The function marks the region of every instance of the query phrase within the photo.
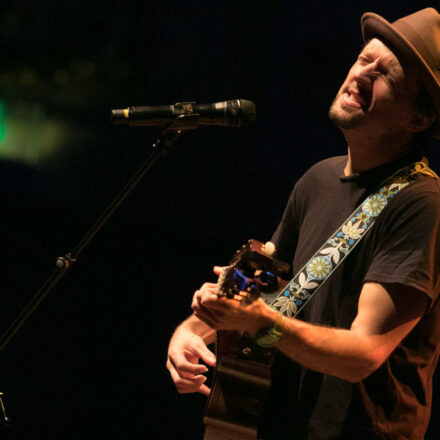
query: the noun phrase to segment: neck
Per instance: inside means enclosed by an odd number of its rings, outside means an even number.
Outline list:
[[[411,135],[394,136],[383,136],[377,137],[356,133],[355,130],[342,130],[348,146],[348,158],[346,166],[344,170],[344,175],[350,175],[354,173],[363,172],[377,167],[392,161],[409,153],[414,150],[414,146],[411,142]]]

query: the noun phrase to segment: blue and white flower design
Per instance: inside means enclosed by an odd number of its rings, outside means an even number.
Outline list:
[[[273,307],[281,313],[285,315],[290,317],[295,315],[297,311],[297,306],[294,300],[294,298],[290,297],[280,296],[273,305]]]
[[[307,266],[307,272],[310,276],[312,278],[317,280],[321,280],[325,278],[330,272],[332,268],[331,261],[329,257],[317,256],[310,261]]]
[[[377,217],[383,209],[387,203],[386,197],[380,194],[374,194],[366,199],[362,205],[362,209],[364,213],[372,217]]]

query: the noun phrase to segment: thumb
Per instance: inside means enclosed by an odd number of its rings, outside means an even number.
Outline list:
[[[223,267],[219,266],[215,266],[213,267],[213,271],[216,275],[220,275],[223,269]]]

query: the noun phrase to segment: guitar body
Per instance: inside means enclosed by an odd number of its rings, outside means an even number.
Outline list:
[[[272,352],[267,349],[262,349],[233,331],[222,331],[218,333],[217,350],[217,364],[210,397],[207,403],[204,420],[206,427],[204,440],[246,440],[257,439],[258,426],[266,395],[271,383],[271,376]]]
[[[257,346],[250,338],[235,331],[217,331],[217,362],[210,394],[207,403],[204,416],[205,430],[204,440],[257,440],[259,423],[264,406],[266,394],[271,384],[271,367],[274,355],[273,350]],[[245,289],[241,279],[246,278],[248,286],[262,285],[260,281],[249,277],[253,277],[256,270],[271,270],[270,276],[284,275],[289,270],[289,266],[275,260],[263,252],[264,244],[251,239],[245,246],[234,255],[229,266],[219,279],[219,289],[218,294],[233,298],[239,291],[250,290]],[[254,299],[260,295],[260,291],[249,293]],[[241,268],[239,275],[232,271]],[[265,280],[263,284],[267,286],[267,278],[262,278]]]

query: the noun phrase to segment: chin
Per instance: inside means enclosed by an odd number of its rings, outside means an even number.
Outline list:
[[[329,117],[339,128],[346,129],[351,129],[355,128],[359,126],[364,116],[362,112],[350,112],[343,109],[337,99],[335,99],[330,108],[328,113]]]

